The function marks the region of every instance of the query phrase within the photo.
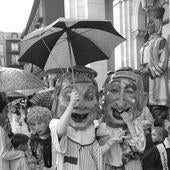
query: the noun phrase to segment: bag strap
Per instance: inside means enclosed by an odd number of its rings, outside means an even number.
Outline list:
[[[163,169],[164,170],[169,170],[168,166],[167,153],[164,145],[162,143],[160,144],[159,144],[156,146],[159,152],[160,156]]]

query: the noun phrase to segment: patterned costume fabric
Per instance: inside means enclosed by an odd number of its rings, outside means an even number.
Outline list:
[[[51,131],[53,146],[53,166],[54,164],[56,168],[57,166],[57,170],[88,170],[86,169],[95,170],[103,170],[102,167],[102,157],[101,150],[99,144],[95,138],[95,136],[91,136],[91,131],[88,132],[89,128],[87,129],[87,133],[84,134],[86,135],[82,135],[83,132],[80,131],[81,135],[81,137],[78,135],[73,133],[76,133],[70,126],[66,134],[59,138],[55,135],[57,134],[56,130],[57,122],[60,120],[54,119],[50,122],[50,127]],[[79,141],[80,137],[83,141],[83,139],[88,143],[82,145],[80,141]],[[72,135],[76,135],[77,137],[74,136],[74,140]],[[87,138],[91,140],[87,141],[89,140],[86,141]],[[69,130],[70,131],[72,132],[70,134]],[[89,132],[89,136],[88,135]]]

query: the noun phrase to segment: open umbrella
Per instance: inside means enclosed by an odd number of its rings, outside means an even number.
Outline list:
[[[10,94],[11,95],[14,93],[19,93],[24,94],[24,91],[27,95],[30,93],[34,93],[37,91],[46,87],[43,81],[36,76],[24,70],[19,69],[15,68],[0,67],[0,91],[5,91],[5,92]]]
[[[65,68],[76,65],[85,65],[97,61],[107,59],[111,56],[113,51],[116,46],[125,40],[114,28],[111,21],[102,20],[104,21],[96,20],[97,21],[91,20],[73,20],[62,18],[60,18],[48,26],[39,29],[31,33],[25,38],[21,42],[21,52],[20,56],[19,61],[22,62],[32,63],[45,70],[56,68]]]
[[[41,90],[40,90],[33,95],[29,100],[29,101],[35,105],[40,106],[46,107],[50,109],[51,109],[53,100],[53,95],[56,89],[54,88],[47,88],[49,89]]]

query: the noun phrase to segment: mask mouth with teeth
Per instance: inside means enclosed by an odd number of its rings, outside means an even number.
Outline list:
[[[130,107],[126,109],[120,111],[117,109],[112,107],[111,109],[112,111],[112,116],[117,119],[119,120],[123,120],[121,116],[122,113],[127,112],[129,113],[130,109]]]
[[[72,116],[72,119],[76,122],[82,122],[86,121],[87,117],[88,117],[88,113],[84,114],[72,113],[71,118]]]
[[[105,121],[107,125],[108,123],[108,126],[113,127],[117,127],[121,126],[120,127],[125,125],[125,123],[121,115],[122,114],[125,112],[129,113],[129,115],[133,116],[132,117],[134,116],[130,113],[132,113],[132,108],[130,106],[126,108],[121,109],[121,110],[114,106],[109,106],[106,108]]]
[[[82,111],[79,111],[83,109],[81,109],[78,111],[73,111],[72,115],[71,113],[71,118],[69,124],[72,128],[82,130],[87,128],[93,121],[94,120],[96,119],[98,113],[96,108],[94,109],[88,109],[85,111],[86,110]]]

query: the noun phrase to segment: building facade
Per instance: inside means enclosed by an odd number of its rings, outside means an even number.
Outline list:
[[[50,24],[58,18],[60,17],[64,17],[64,1],[62,0],[49,0],[51,1],[45,0],[34,0],[34,1],[27,24],[23,32],[22,33],[21,38],[25,38],[23,37],[25,36],[36,29],[41,27],[46,26]]]
[[[115,67],[116,69],[120,67],[121,66],[130,66],[134,68],[139,68],[140,58],[140,49],[144,42],[144,37],[146,33],[146,15],[145,11],[142,7],[142,3],[141,0],[114,0],[113,3],[113,19],[115,28],[124,36],[127,40],[120,45],[115,50]],[[170,16],[169,9],[170,11],[169,0],[165,0],[165,4],[162,6],[165,8],[165,12],[163,20],[164,25],[163,28],[163,35],[167,40],[169,43],[170,29],[170,24],[169,20]]]
[[[22,64],[18,62],[19,55],[20,53],[20,46],[19,41],[20,43],[20,33],[12,32],[0,32],[0,66],[11,67],[23,68]]]

